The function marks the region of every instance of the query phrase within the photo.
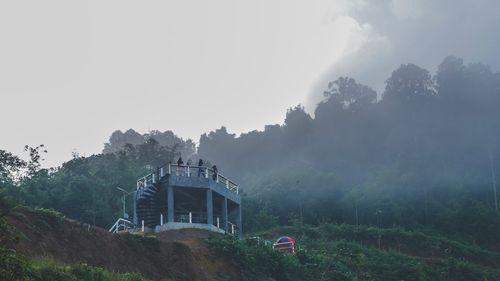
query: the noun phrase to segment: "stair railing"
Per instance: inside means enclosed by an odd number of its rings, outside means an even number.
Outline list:
[[[120,231],[120,228],[122,228],[121,231],[126,231],[126,230],[134,228],[134,224],[128,220],[121,218],[119,218],[113,225],[109,230],[109,232],[114,233],[116,233]]]

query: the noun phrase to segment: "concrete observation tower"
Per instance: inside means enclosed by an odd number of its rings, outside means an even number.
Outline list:
[[[207,167],[168,164],[141,178],[137,182],[137,187],[134,193],[134,209],[133,222],[134,228],[142,231],[157,232],[187,228],[197,228],[242,237],[242,220],[241,201],[238,185],[224,176]],[[116,231],[120,229],[120,222],[117,220]]]

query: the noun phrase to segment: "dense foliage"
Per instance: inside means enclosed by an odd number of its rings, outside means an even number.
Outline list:
[[[11,281],[100,281],[147,281],[140,274],[134,273],[116,273],[97,267],[89,266],[85,264],[63,265],[59,264],[47,259],[37,259],[33,260],[27,259],[19,255],[14,250],[6,249],[0,246],[0,280]]]
[[[430,237],[420,233],[409,233],[396,229],[355,229],[349,226],[339,226],[326,224],[318,228],[307,226],[300,228],[287,227],[286,229],[277,229],[260,235],[272,237],[284,231],[295,235],[298,239],[299,247],[295,255],[274,251],[262,242],[259,244],[252,240],[242,241],[225,238],[211,239],[208,244],[221,253],[229,256],[239,265],[244,276],[249,280],[261,280],[269,276],[279,281],[308,280],[343,280],[347,281],[378,280],[383,281],[416,280],[462,280],[466,281],[479,280],[497,280],[500,275],[497,264],[492,264],[489,259],[494,257],[498,263],[498,254],[437,237]],[[372,238],[374,231],[378,237],[380,232],[383,240],[399,237],[399,247],[411,247],[406,252],[396,248],[379,247],[366,242]],[[435,255],[420,255],[417,246],[429,251],[435,251]],[[418,245],[411,245],[416,240],[420,241]],[[355,237],[346,236],[355,234]],[[463,254],[467,252],[472,255]]]
[[[497,123],[500,118],[500,74],[481,64],[465,65],[461,59],[449,56],[439,66],[436,75],[432,76],[428,71],[413,64],[405,64],[395,70],[387,80],[385,89],[378,98],[376,92],[350,78],[342,77],[328,84],[324,100],[316,107],[313,118],[299,106],[288,110],[284,125],[269,125],[262,131],[254,131],[237,136],[222,128],[201,136],[198,152],[200,157],[213,159],[221,170],[239,180],[247,194],[247,206],[256,206],[255,211],[247,209],[246,220],[263,207],[285,224],[299,218],[306,223],[317,224],[323,221],[384,226],[400,225],[412,229],[427,227],[438,229],[443,233],[461,236],[465,239],[500,249],[497,238],[500,234],[499,212],[495,196],[500,154],[500,128]],[[248,224],[246,229],[257,230],[262,226]]]
[[[161,165],[179,155],[174,149],[160,145],[155,139],[149,139],[146,143],[135,145],[128,145],[122,150],[116,153],[94,155],[89,157],[75,155],[73,159],[65,163],[57,169],[34,169],[26,176],[19,180],[13,180],[11,175],[6,178],[0,187],[0,194],[5,197],[24,205],[43,208],[51,208],[61,212],[70,218],[107,228],[112,225],[115,220],[122,215],[122,194],[117,187],[127,190],[134,190],[136,180],[154,167]],[[127,213],[132,214],[132,197],[127,196]],[[21,162],[16,169],[21,169],[29,164]],[[37,162],[39,153],[34,154],[35,159],[28,163]]]
[[[155,131],[142,135],[132,130],[113,133],[102,154],[84,157],[78,155],[58,168],[42,170],[40,163],[44,150],[43,146],[26,148],[31,160],[24,161],[8,152],[0,149],[0,195],[14,202],[40,208],[52,208],[71,218],[108,228],[121,213],[121,194],[115,187],[133,191],[137,177],[181,155],[195,163],[199,157],[216,164],[222,173],[240,182],[243,190],[244,233],[254,233],[281,225],[295,225],[299,228],[281,228],[280,232],[298,235],[306,250],[295,256],[282,255],[267,248],[224,239],[211,241],[214,247],[235,258],[248,275],[257,278],[261,271],[279,280],[494,280],[498,277],[499,258],[500,212],[497,200],[497,178],[500,154],[500,74],[481,64],[464,64],[460,58],[448,57],[439,66],[435,75],[413,64],[402,65],[387,79],[385,90],[380,94],[348,77],[342,77],[327,84],[322,103],[318,104],[312,117],[300,106],[289,109],[283,125],[267,125],[263,131],[254,131],[237,136],[228,132],[225,127],[201,136],[197,153],[193,141],[180,139],[170,131],[162,132]],[[6,265],[12,260],[14,268],[27,269],[5,251]],[[353,226],[334,226],[347,223]],[[128,197],[128,214],[131,205]]]

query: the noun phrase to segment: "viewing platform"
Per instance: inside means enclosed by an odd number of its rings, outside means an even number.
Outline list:
[[[139,179],[134,194],[134,208],[133,225],[142,231],[151,231],[156,232],[186,228],[197,228],[242,237],[242,227],[241,200],[239,192],[239,187],[236,183],[225,176],[205,166],[195,166],[168,164],[158,168],[153,172]]]

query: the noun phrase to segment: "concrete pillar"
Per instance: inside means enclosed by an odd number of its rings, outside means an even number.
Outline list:
[[[210,189],[208,189],[206,194],[207,204],[207,224],[212,225],[213,225],[213,201],[212,190]]]
[[[168,186],[167,191],[167,201],[168,199],[167,205],[168,209],[167,213],[168,217],[168,222],[174,222],[174,190],[172,186]]]
[[[133,196],[134,199],[133,204],[133,223],[136,227],[138,223],[137,212],[137,191],[134,191]]]
[[[228,212],[227,197],[224,197],[222,203],[222,225],[225,232],[228,232]]]
[[[237,207],[236,212],[237,210],[236,219],[236,224],[238,228],[239,238],[241,239],[243,238],[242,229],[242,215],[241,202]]]

